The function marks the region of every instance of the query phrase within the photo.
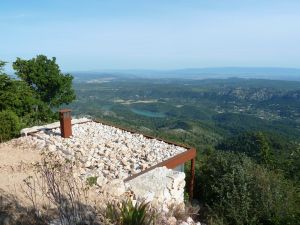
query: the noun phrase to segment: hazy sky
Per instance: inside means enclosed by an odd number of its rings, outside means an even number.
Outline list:
[[[39,54],[44,54],[50,57],[55,56],[64,71],[115,69],[168,69],[196,67],[250,66],[300,67],[300,0],[197,0],[193,1],[185,0],[38,0],[0,0],[0,60],[11,62],[17,57],[26,58],[31,58]]]

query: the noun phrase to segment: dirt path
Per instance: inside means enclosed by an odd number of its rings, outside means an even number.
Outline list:
[[[24,200],[24,193],[22,187],[24,179],[29,176],[34,174],[34,168],[33,164],[41,160],[41,156],[38,150],[35,150],[29,147],[24,146],[19,144],[14,140],[8,142],[0,144],[0,190],[5,193],[13,195],[22,200]]]

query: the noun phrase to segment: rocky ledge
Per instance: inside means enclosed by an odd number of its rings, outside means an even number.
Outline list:
[[[16,144],[31,146],[46,152],[51,152],[74,163],[74,176],[86,180],[91,177],[96,177],[96,191],[98,195],[110,199],[121,198],[128,195],[135,200],[144,200],[166,213],[168,213],[168,208],[173,205],[182,205],[184,200],[185,173],[171,170],[164,167],[159,167],[133,179],[125,183],[123,180],[131,176],[187,150],[186,148],[181,147],[170,144],[154,139],[147,138],[140,134],[135,134],[110,126],[83,119],[78,120],[72,120],[72,130],[73,136],[70,138],[62,138],[58,123],[49,124],[45,126],[30,128],[23,130],[23,134],[31,133],[31,135],[16,139]],[[200,224],[195,222],[190,218],[186,221],[177,221],[173,216],[167,219],[166,224],[178,224],[182,225],[193,224]]]
[[[123,179],[140,172],[163,161],[183,152],[188,149],[173,145],[154,139],[150,139],[140,134],[131,133],[114,127],[91,121],[72,125],[73,136],[70,138],[62,138],[60,135],[60,128],[48,129],[42,129],[34,134],[42,146],[51,152],[56,152],[60,154],[65,158],[75,161],[80,164],[81,169],[80,172],[82,177],[88,177],[95,176],[110,180],[115,179]]]

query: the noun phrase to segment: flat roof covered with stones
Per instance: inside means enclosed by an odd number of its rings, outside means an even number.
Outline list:
[[[62,138],[59,127],[53,127],[44,129],[42,128],[37,129],[32,135],[38,139],[39,144],[44,146],[45,149],[51,152],[55,152],[60,154],[65,158],[76,161],[81,168],[81,176],[86,177],[95,176],[110,180],[113,179],[125,179],[131,176],[139,173],[166,160],[186,151],[186,148],[171,144],[155,139],[148,138],[140,134],[132,133],[115,127],[92,121],[86,121],[79,123],[72,123],[72,134],[71,138]]]

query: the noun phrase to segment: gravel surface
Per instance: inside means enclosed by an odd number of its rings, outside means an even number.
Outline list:
[[[87,177],[94,176],[109,180],[114,179],[124,179],[132,175],[140,172],[152,166],[187,150],[187,149],[173,145],[154,139],[147,138],[139,134],[135,134],[113,127],[94,122],[86,122],[88,123],[76,124],[72,126],[73,137],[69,138],[62,138],[60,135],[60,128],[48,130],[43,130],[35,133],[38,142],[41,147],[46,146],[48,151],[60,153],[64,157],[79,163],[81,167],[81,176]]]

